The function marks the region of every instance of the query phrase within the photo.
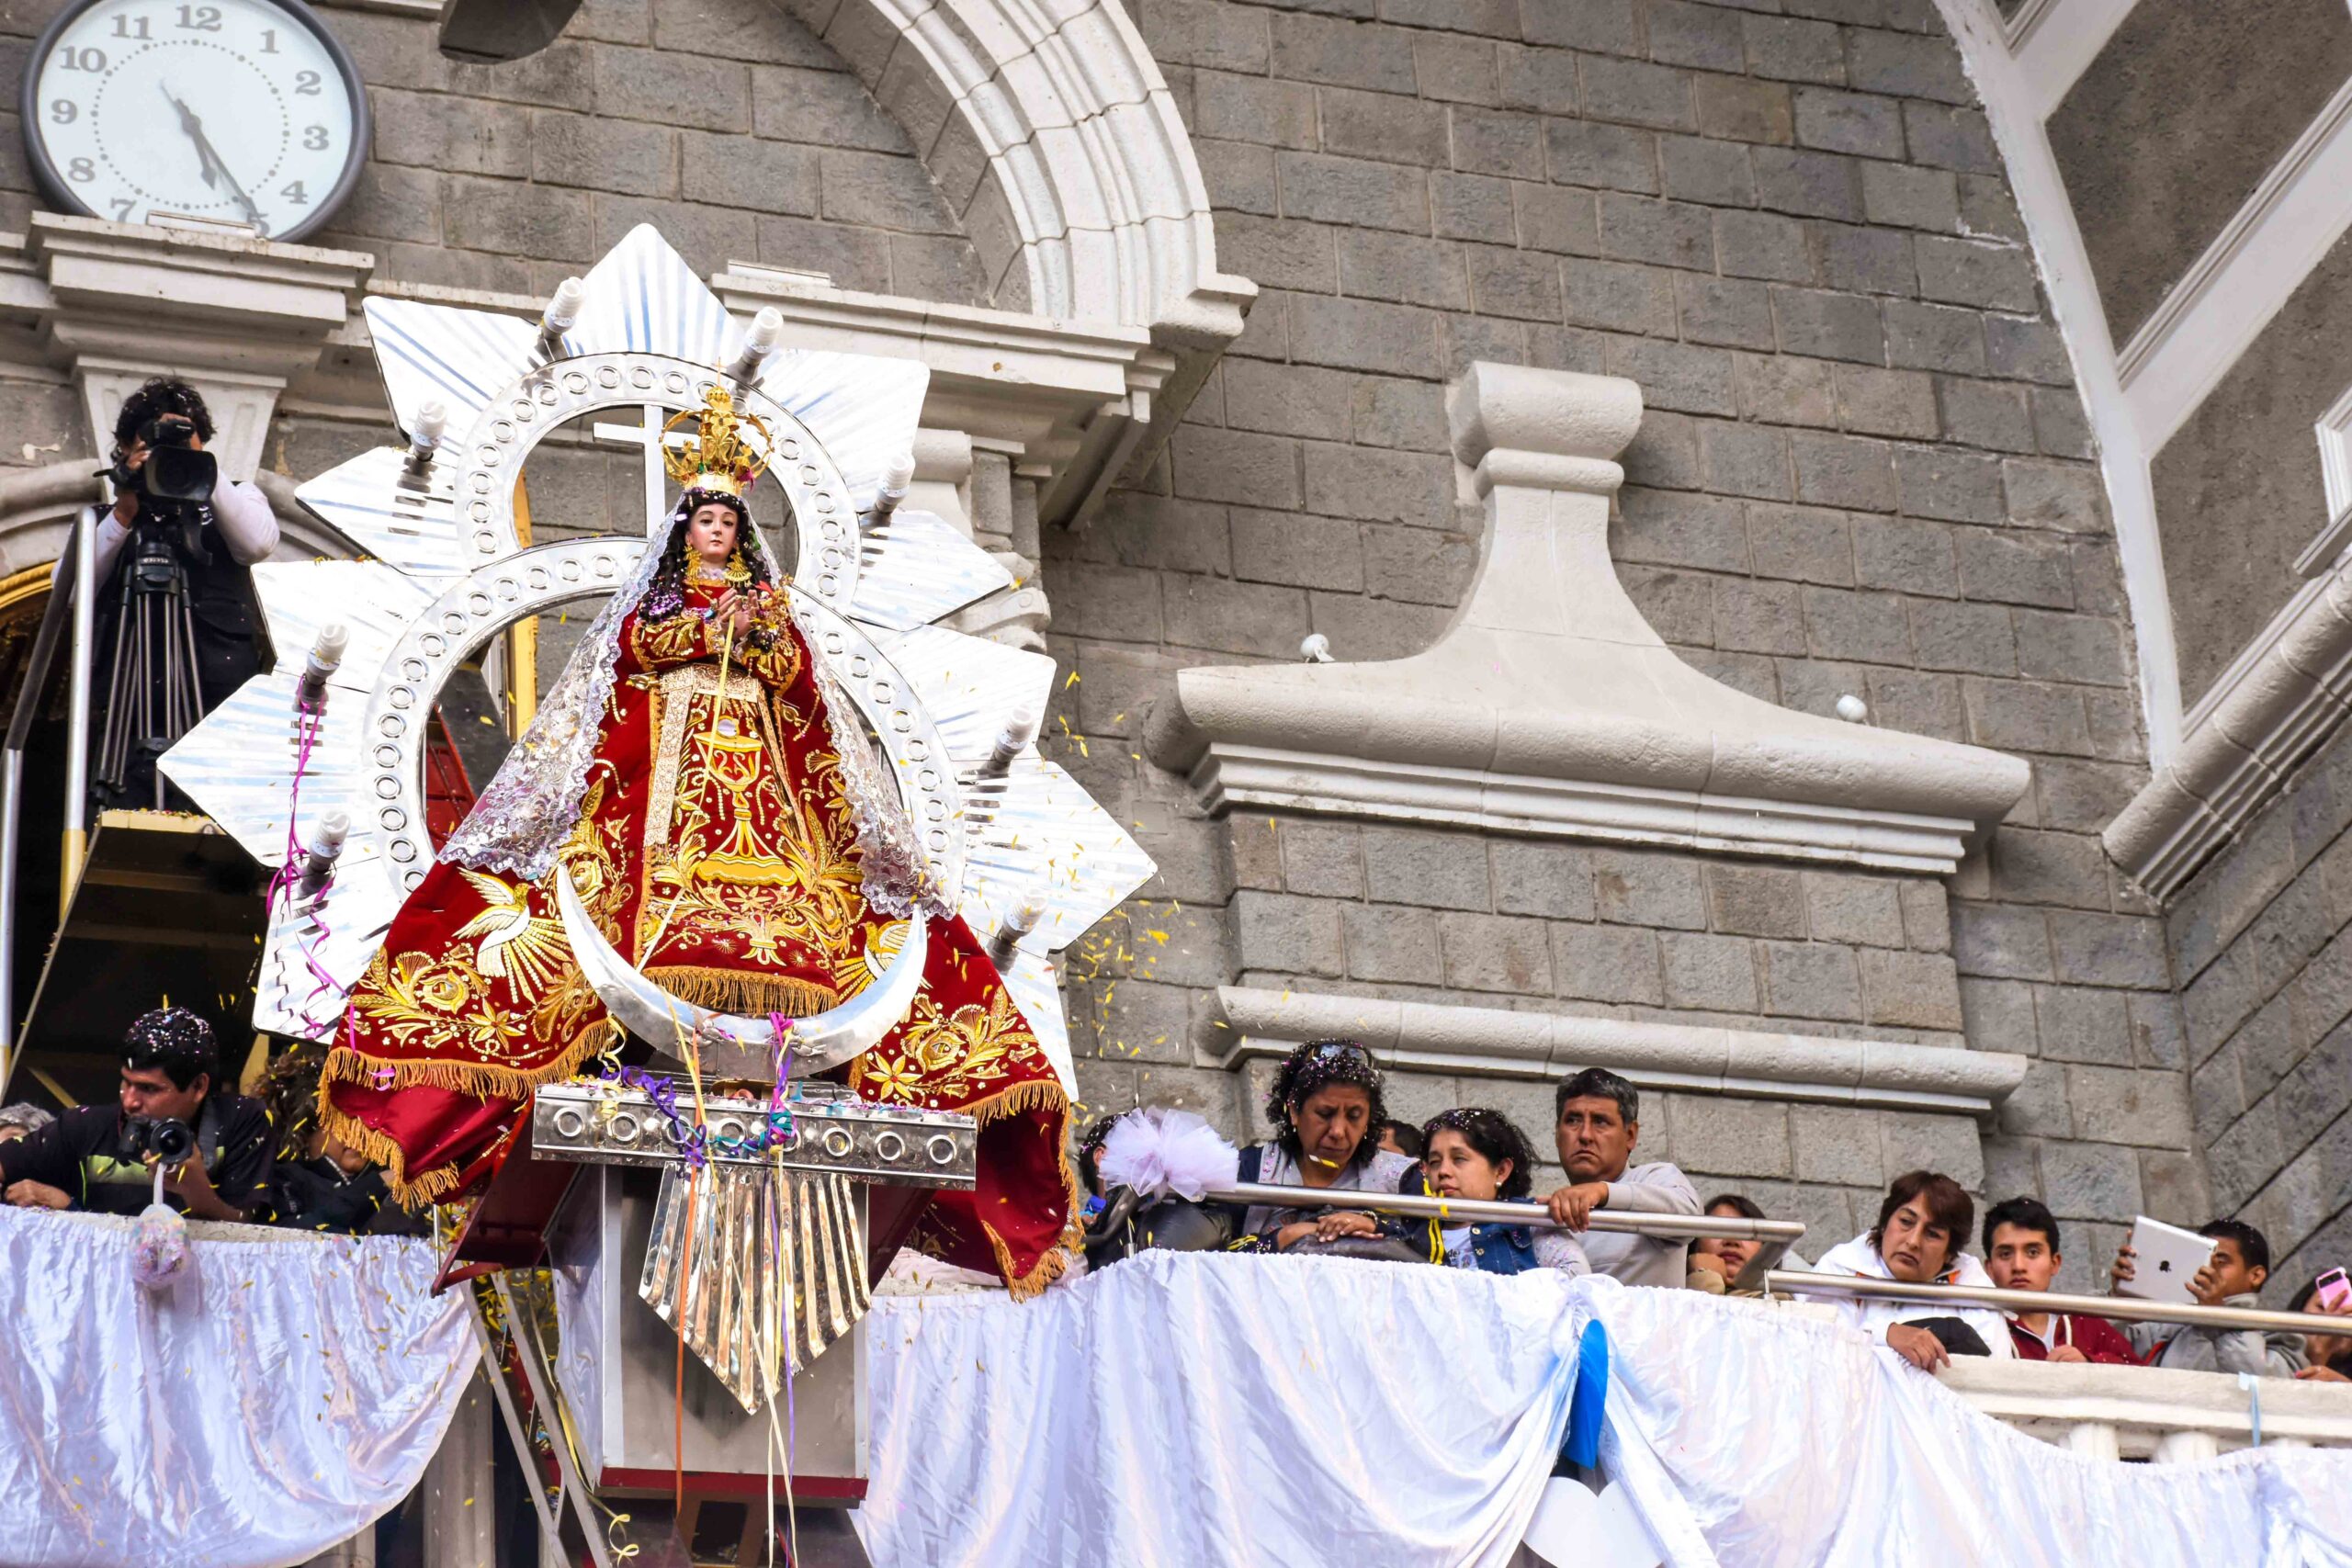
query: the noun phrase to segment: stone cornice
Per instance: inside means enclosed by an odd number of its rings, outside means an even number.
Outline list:
[[[2030,1063],[2023,1055],[1885,1042],[1223,986],[1217,991],[1228,1029],[1216,1031],[1213,1048],[1200,1051],[1201,1065],[1231,1068],[1250,1058],[1283,1055],[1303,1041],[1336,1036],[1360,1041],[1386,1066],[1440,1073],[1553,1079],[1584,1066],[1608,1066],[1643,1088],[1985,1116],[2021,1082]]]
[[[2227,671],[2194,714],[2180,746],[2107,828],[2103,840],[2110,856],[2154,897],[2167,900],[2285,789],[2294,770],[2335,734],[2352,707],[2352,575],[2342,570],[2305,585]]]
[[[1755,699],[1702,675],[1668,649],[1624,592],[1607,548],[1608,499],[1623,477],[1615,460],[1640,423],[1639,389],[1623,379],[1476,363],[1449,394],[1456,457],[1470,485],[1485,496],[1488,536],[1467,600],[1433,649],[1385,662],[1200,667],[1179,671],[1177,711],[1154,715],[1155,758],[1190,775],[1208,807],[1238,803],[1949,874],[1971,840],[2002,818],[2030,782],[2027,764],[1999,752],[1802,714]]]

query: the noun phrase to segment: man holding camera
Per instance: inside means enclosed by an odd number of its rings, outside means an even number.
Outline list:
[[[215,1091],[217,1060],[210,1025],[184,1007],[151,1010],[134,1021],[125,1036],[118,1104],[76,1107],[27,1138],[0,1145],[0,1200],[12,1206],[136,1214],[152,1201],[155,1170],[164,1170],[164,1191],[173,1206],[198,1219],[243,1221],[268,1200],[275,1150],[269,1121],[260,1100]]]
[[[127,398],[116,421],[110,479],[118,498],[95,532],[94,681],[104,700],[91,792],[96,806],[160,807],[174,804],[156,775],[155,758],[260,670],[249,568],[275,550],[280,535],[267,499],[253,484],[222,480],[205,446],[215,431],[202,396],[181,379],[155,377]]]

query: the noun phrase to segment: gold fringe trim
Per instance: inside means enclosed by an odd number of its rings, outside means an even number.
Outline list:
[[[563,1051],[537,1069],[521,1069],[481,1064],[433,1061],[390,1062],[372,1058],[346,1045],[334,1046],[319,1077],[318,1109],[322,1126],[385,1168],[393,1197],[406,1207],[433,1201],[455,1189],[460,1175],[453,1165],[443,1165],[410,1177],[403,1149],[388,1135],[341,1111],[332,1101],[329,1089],[337,1082],[390,1090],[423,1085],[486,1099],[523,1100],[539,1085],[575,1077],[588,1058],[597,1054],[606,1027],[602,1020],[581,1030]]]
[[[1049,1078],[1020,1085],[962,1109],[980,1124],[1040,1108],[1059,1111],[1064,1119],[1064,1150],[1057,1151],[1065,1195],[1066,1224],[1060,1238],[1043,1253],[1027,1275],[1017,1274],[1008,1245],[985,1220],[978,1220],[1012,1300],[1034,1299],[1068,1270],[1073,1249],[1082,1241],[1083,1226],[1080,1218],[1083,1199],[1078,1177],[1066,1153],[1069,1100],[1057,1079]]]
[[[722,1012],[757,1017],[772,1012],[801,1017],[825,1010],[840,1004],[840,993],[821,984],[750,972],[693,966],[674,966],[646,970],[645,976],[684,1002]]]

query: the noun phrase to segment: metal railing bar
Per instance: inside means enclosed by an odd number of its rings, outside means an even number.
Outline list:
[[[1928,1285],[1851,1276],[1774,1269],[1763,1284],[1767,1293],[1788,1295],[1839,1295],[1873,1299],[1985,1306],[2019,1314],[2077,1314],[2122,1321],[2173,1323],[2197,1326],[2352,1337],[2352,1317],[2154,1302],[2121,1296],[2093,1296],[1959,1285]]]

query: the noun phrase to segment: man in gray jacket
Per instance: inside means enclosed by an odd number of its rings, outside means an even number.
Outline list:
[[[2245,1372],[2276,1377],[2293,1377],[2307,1362],[2301,1335],[2148,1322],[2119,1324],[2146,1365],[2181,1370]],[[2198,1235],[2214,1239],[2213,1255],[2191,1280],[2189,1287],[2198,1303],[2208,1306],[2259,1308],[2259,1290],[2268,1276],[2269,1248],[2262,1232],[2241,1220],[2213,1220],[2199,1229]],[[2127,1242],[2118,1252],[2111,1277],[2117,1285],[2133,1279],[2136,1254]]]
[[[1591,1068],[1577,1072],[1560,1085],[1555,1099],[1555,1139],[1561,1163],[1571,1181],[1544,1200],[1555,1222],[1582,1234],[1595,1210],[1700,1215],[1699,1193],[1672,1163],[1629,1164],[1638,1138],[1638,1091],[1627,1079],[1605,1069]],[[1684,1287],[1688,1270],[1688,1241],[1677,1238],[1653,1238],[1626,1233],[1593,1232],[1578,1237],[1592,1269],[1630,1285]]]

